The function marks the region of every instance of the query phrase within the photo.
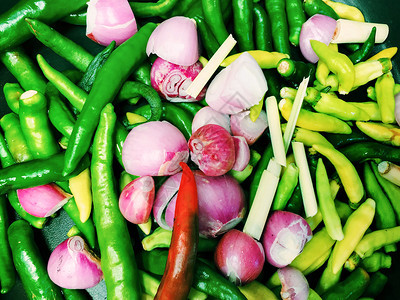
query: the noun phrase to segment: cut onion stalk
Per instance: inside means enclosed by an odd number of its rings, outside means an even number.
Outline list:
[[[47,266],[47,270],[50,278],[54,283],[63,288],[72,289],[86,289],[96,286],[103,278],[103,274],[101,269],[100,260],[95,254],[91,252],[83,239],[79,236],[74,236],[69,238],[57,246],[51,254]]]
[[[297,165],[299,170],[299,180],[303,202],[305,212],[307,217],[312,217],[317,213],[318,209],[316,197],[308,165],[307,158],[305,152],[304,144],[300,142],[292,142],[292,146],[295,159]]]
[[[383,161],[378,164],[378,170],[381,176],[387,180],[399,186],[400,186],[400,166],[397,165],[387,161]]]
[[[19,201],[24,210],[30,214],[37,217],[46,217],[50,216],[59,210],[72,196],[64,191],[54,183],[23,189],[18,189],[17,193]]]
[[[120,195],[119,200],[119,207],[122,214],[129,222],[136,224],[142,224],[147,222],[148,220],[153,206],[155,194],[155,187],[153,178],[150,176],[144,176],[133,180],[127,185],[123,189]]]
[[[221,63],[230,52],[236,44],[236,41],[231,34],[224,42],[214,54],[203,69],[188,88],[186,93],[194,98],[196,98],[209,80],[218,68]]]
[[[217,245],[214,256],[215,263],[221,272],[232,282],[238,285],[244,284],[254,280],[258,277],[262,270],[265,262],[265,255],[261,243],[255,240],[250,236],[236,229],[232,229],[223,236]]]
[[[336,44],[345,43],[364,43],[367,39],[370,34],[373,27],[376,27],[375,43],[383,43],[387,39],[389,32],[389,25],[385,24],[362,22],[344,19],[340,19],[336,21],[336,29],[331,42]]]
[[[250,149],[245,139],[245,138],[238,136],[233,136],[234,143],[235,149],[235,162],[232,168],[232,170],[239,171],[239,172],[244,170],[247,166],[250,160]]]
[[[279,278],[281,282],[282,286],[281,292],[281,296],[283,300],[307,300],[310,292],[310,290],[308,282],[304,275],[300,271],[295,268],[291,267],[286,267],[278,270]]]
[[[306,220],[299,215],[286,211],[276,211],[271,214],[268,220],[263,236],[262,241],[266,255],[267,261],[274,266],[280,268],[287,266],[301,253],[305,245],[312,238],[312,232],[310,227]]]
[[[272,145],[274,155],[276,162],[280,164],[285,167],[286,165],[286,153],[283,140],[281,127],[280,122],[280,117],[277,102],[275,97],[271,96],[266,99],[266,106],[267,116]]]

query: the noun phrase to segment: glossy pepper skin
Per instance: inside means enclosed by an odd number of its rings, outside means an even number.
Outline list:
[[[34,233],[30,225],[25,220],[18,220],[13,222],[8,229],[8,236],[12,253],[15,266],[23,285],[25,291],[28,297],[32,299],[63,299],[60,288],[51,281],[48,275],[46,265],[44,262],[39,249],[34,239]]]
[[[286,0],[265,0],[265,4],[266,10],[271,21],[272,36],[273,40],[274,49],[279,52],[290,55],[290,51],[289,32],[288,24],[286,12]]]
[[[198,209],[197,188],[193,173],[185,163],[181,162],[180,165],[183,170],[182,178],[178,192],[176,204],[173,230],[170,249],[168,253],[168,258],[165,271],[156,295],[154,299],[187,299],[193,280],[199,235],[198,226]]]
[[[0,41],[0,51],[4,50],[19,44],[27,40],[31,35],[24,19],[27,17],[32,18],[38,18],[43,22],[48,24],[56,21],[71,13],[79,10],[85,6],[87,1],[85,0],[73,0],[69,1],[59,0],[21,0],[9,10],[0,16],[0,36],[2,37]]]
[[[74,127],[70,140],[69,146],[66,151],[65,162],[63,174],[67,174],[74,170],[78,162],[86,153],[90,147],[91,141],[97,126],[101,111],[107,103],[112,101],[127,78],[147,57],[145,49],[149,38],[156,25],[150,22],[145,25],[133,36],[117,48],[110,56],[100,71],[96,79]]]
[[[254,50],[253,33],[253,0],[232,0],[233,15],[233,19],[234,29],[235,35],[238,41],[239,50],[242,51]]]
[[[140,299],[141,293],[138,270],[136,264],[135,257],[128,230],[127,224],[118,207],[118,198],[114,182],[113,163],[113,155],[114,141],[113,137],[116,119],[112,104],[108,104],[103,109],[100,116],[100,122],[94,138],[91,165],[94,221],[96,228],[101,257],[101,264],[107,289],[107,299]]]

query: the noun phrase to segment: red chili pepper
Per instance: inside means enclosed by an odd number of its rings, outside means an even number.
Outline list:
[[[160,284],[156,295],[154,299],[172,299],[176,300],[181,299],[187,299],[192,284],[197,250],[199,233],[198,228],[198,209],[197,188],[193,173],[185,163],[181,162],[180,165],[183,171],[176,203],[174,223],[170,248],[168,254],[168,258],[165,271]]]

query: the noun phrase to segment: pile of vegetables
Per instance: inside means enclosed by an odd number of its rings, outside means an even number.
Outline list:
[[[377,49],[390,36],[389,25],[366,20],[359,8],[331,0],[231,0],[171,0],[129,2],[125,0],[96,0],[44,1],[33,8],[35,0],[22,0],[0,16],[0,59],[14,79],[3,84],[4,108],[0,122],[0,292],[12,295],[19,277],[28,299],[82,299],[106,297],[112,299],[367,299],[384,296],[392,261],[396,259],[400,232],[400,87],[392,73],[397,47]],[[57,29],[67,23],[80,30],[83,46]],[[68,62],[68,68],[58,70],[47,51]],[[42,45],[34,58],[29,46],[32,42]],[[59,226],[57,236],[45,232],[53,226]],[[42,246],[43,231],[52,244]]]

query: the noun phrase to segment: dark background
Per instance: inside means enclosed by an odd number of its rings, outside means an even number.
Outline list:
[[[379,1],[369,0],[337,0],[337,1],[356,6],[362,11],[367,21],[372,22],[388,24],[390,29],[389,37],[385,43],[375,47],[373,52],[377,52],[385,47],[400,46],[400,18],[398,13],[400,8],[400,2],[397,0],[383,0]],[[37,240],[42,249],[53,249],[66,238],[66,234],[73,223],[62,209],[59,216],[47,224],[40,234],[36,229]],[[59,22],[51,26],[55,29],[81,45],[94,55],[103,48],[85,37],[85,26],[74,26]],[[34,60],[37,53],[42,54],[49,64],[61,71],[73,68],[68,62],[58,56],[35,39],[32,39],[24,44],[24,48],[31,56]],[[378,299],[400,299],[398,292],[400,273],[400,257],[397,252],[393,257],[392,269],[383,272],[389,276],[389,282],[385,289],[385,293]],[[8,295],[0,295],[0,299],[25,299],[26,297],[19,281],[14,289]],[[16,82],[15,79],[1,63],[0,65],[0,92],[6,82]],[[88,291],[96,299],[106,299],[104,280],[98,285]],[[400,54],[397,54],[393,60],[393,68],[392,72],[395,78],[397,83],[400,83]],[[0,0],[0,14],[12,7],[16,0]],[[10,111],[7,106],[2,92],[0,94],[0,117]],[[49,253],[44,252],[43,255],[47,257]],[[259,3],[263,4],[263,0]]]

